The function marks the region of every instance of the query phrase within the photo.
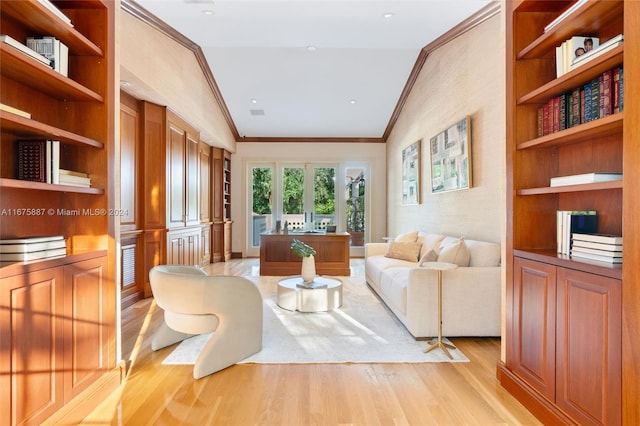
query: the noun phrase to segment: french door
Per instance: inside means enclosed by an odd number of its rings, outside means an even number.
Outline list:
[[[364,168],[343,168],[341,174],[338,165],[329,163],[300,163],[282,164],[267,163],[249,165],[249,177],[252,193],[249,198],[249,205],[247,255],[253,257],[259,256],[260,234],[287,225],[290,231],[300,230],[309,231],[324,231],[328,225],[335,225],[340,230],[345,230],[353,234],[352,245],[362,246],[364,242],[365,207],[364,196]]]

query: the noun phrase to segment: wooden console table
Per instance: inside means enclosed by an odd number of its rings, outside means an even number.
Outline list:
[[[291,252],[290,247],[294,238],[304,242],[316,250],[315,260],[316,266],[316,273],[320,275],[350,276],[349,253],[349,246],[350,236],[347,232],[339,233],[326,233],[310,234],[290,232],[288,234],[282,233],[267,233],[261,234],[260,251],[260,275],[275,276],[300,275],[301,271],[301,258]]]

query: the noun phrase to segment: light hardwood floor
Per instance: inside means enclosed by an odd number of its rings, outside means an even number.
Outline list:
[[[160,364],[174,347],[154,352],[150,351],[150,337],[161,320],[161,312],[150,298],[122,311],[123,355],[129,366],[127,377],[120,390],[84,420],[83,425],[394,425],[540,425],[538,421],[499,385],[495,375],[501,342],[495,338],[461,338],[451,339],[469,359],[469,363],[377,364],[284,364],[280,365],[246,364],[236,365],[200,380],[192,379],[192,366],[168,366]],[[211,265],[206,268],[210,274],[259,275],[258,259],[241,259]],[[352,275],[363,273],[363,259],[352,259]]]

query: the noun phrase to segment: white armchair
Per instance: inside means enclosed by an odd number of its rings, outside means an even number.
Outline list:
[[[164,321],[154,335],[152,341],[152,350],[157,350],[181,341],[194,335],[214,332],[199,354],[194,366],[193,377],[198,379],[228,367],[245,358],[262,350],[263,314],[263,305],[262,296],[256,284],[243,277],[225,276],[210,276],[198,267],[174,265],[160,265],[151,269],[149,275],[151,287],[157,305],[164,310]]]

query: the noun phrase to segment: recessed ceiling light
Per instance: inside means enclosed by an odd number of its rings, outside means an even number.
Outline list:
[[[212,10],[207,9],[202,11],[202,13],[205,15],[213,15],[214,13],[214,11]]]
[[[313,52],[317,50],[317,47],[312,45],[308,45],[306,49],[308,50],[306,51]]]
[[[383,16],[385,18],[390,18],[394,16],[394,14],[390,12],[386,12],[388,13],[384,13]]]
[[[356,99],[352,99],[348,102],[351,104],[355,104],[357,102]]]
[[[251,99],[251,103],[256,104],[258,101],[255,99]]]

